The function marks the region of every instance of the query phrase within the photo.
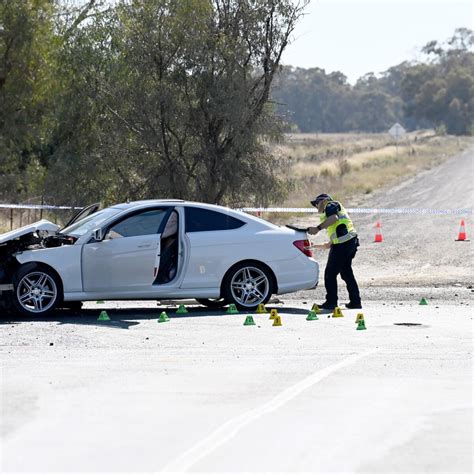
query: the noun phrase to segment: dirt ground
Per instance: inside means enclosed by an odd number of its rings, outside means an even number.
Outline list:
[[[434,287],[450,286],[473,287],[473,248],[471,242],[456,242],[460,226],[461,219],[464,219],[468,238],[472,237],[473,228],[474,182],[474,144],[469,149],[445,162],[439,167],[423,172],[391,189],[382,189],[369,196],[353,202],[343,203],[346,208],[409,208],[440,210],[449,209],[467,209],[471,212],[459,215],[405,214],[351,214],[358,232],[361,244],[354,263],[355,273],[361,285],[368,288],[379,286],[388,287],[409,287],[425,286]],[[293,220],[297,224],[308,225],[319,220],[316,214],[310,217]],[[380,222],[383,243],[374,243],[376,222]],[[319,250],[315,253],[316,259],[324,265],[327,251]],[[315,242],[325,241],[325,235],[318,235]],[[325,190],[315,190],[315,195]]]

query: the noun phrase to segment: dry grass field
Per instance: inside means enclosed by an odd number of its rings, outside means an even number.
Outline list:
[[[287,163],[290,177],[293,181],[293,189],[282,206],[295,207],[308,207],[309,198],[321,192],[326,192],[345,202],[350,200],[352,205],[356,204],[362,197],[382,187],[392,185],[422,170],[432,168],[454,154],[466,148],[472,139],[468,137],[438,136],[430,131],[420,131],[407,134],[398,144],[389,134],[288,134],[286,143],[275,147],[275,156]]]

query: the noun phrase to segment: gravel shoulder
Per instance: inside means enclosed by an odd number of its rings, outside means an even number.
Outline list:
[[[353,213],[352,217],[360,238],[361,244],[353,265],[354,271],[361,287],[377,295],[377,287],[406,288],[428,287],[435,289],[460,286],[471,290],[473,283],[473,249],[472,242],[456,242],[462,217],[465,221],[468,238],[472,238],[473,226],[473,215],[389,214],[359,214]],[[474,143],[465,151],[452,157],[436,168],[425,171],[390,189],[382,189],[356,202],[344,202],[344,207],[385,208],[464,209],[472,209],[474,204]],[[321,275],[323,275],[327,256],[326,251],[317,250],[314,257],[321,263]],[[319,218],[315,214],[311,216],[294,220],[298,225],[309,225]],[[383,239],[383,243],[374,243],[376,222],[380,222]],[[315,242],[321,242],[327,239],[325,235],[316,237]],[[317,193],[325,190],[314,190]]]

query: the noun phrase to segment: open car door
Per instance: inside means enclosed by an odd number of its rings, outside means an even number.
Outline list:
[[[103,228],[104,238],[98,241],[93,239],[83,246],[82,257],[83,287],[86,292],[98,292],[112,296],[118,294],[122,296],[126,293],[132,296],[134,292],[146,292],[150,294],[155,293],[159,285],[176,281],[178,261],[178,243],[171,245],[167,252],[168,242],[163,238],[164,253],[162,256],[162,236],[173,208],[168,206],[157,206],[132,211],[125,215],[121,216]],[[178,214],[176,214],[176,226],[175,233],[178,234]]]
[[[61,230],[66,228],[70,226],[74,223],[96,212],[100,209],[100,205],[99,203],[95,203],[81,209],[75,213],[71,219],[64,226]]]

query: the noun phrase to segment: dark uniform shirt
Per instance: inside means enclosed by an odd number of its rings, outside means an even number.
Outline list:
[[[339,203],[335,201],[330,201],[326,206],[324,212],[327,218],[331,216],[332,215],[337,215],[338,213],[341,209],[341,207]],[[342,223],[336,226],[336,234],[338,237],[342,237],[342,236],[347,234],[348,233],[347,226]]]
[[[326,205],[325,210],[326,217],[329,217],[338,213],[341,209],[340,205],[338,202],[332,201]]]

